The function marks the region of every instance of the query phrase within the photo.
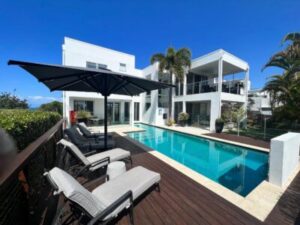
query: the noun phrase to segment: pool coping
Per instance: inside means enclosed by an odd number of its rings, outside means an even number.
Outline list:
[[[298,167],[290,176],[287,183],[282,187],[277,186],[270,183],[266,180],[263,181],[245,197],[241,196],[227,188],[216,182],[195,171],[167,156],[166,156],[159,152],[146,146],[139,142],[129,137],[126,133],[120,134],[130,141],[137,145],[150,154],[159,159],[170,166],[193,180],[238,207],[261,221],[265,220],[277,203],[285,191],[292,181],[296,176],[300,170],[300,164]],[[215,138],[210,138],[217,141],[224,142],[223,139]],[[169,129],[169,130],[181,133],[190,134],[186,132],[182,132],[175,130]],[[206,138],[208,137],[204,135],[195,135],[191,134],[191,135]],[[161,126],[150,125],[152,126],[164,129],[166,128]],[[250,145],[244,146],[248,148],[254,148]],[[230,140],[225,142],[226,143],[232,144]],[[235,145],[242,146],[235,141]],[[258,149],[257,150],[266,152],[267,151]],[[145,123],[143,124],[149,125]]]
[[[143,124],[160,128],[170,130],[174,132],[176,132],[190,135],[198,137],[200,137],[213,140],[230,144],[238,146],[252,149],[269,153],[270,149],[252,145],[227,140],[210,136],[203,134],[197,134],[191,133],[184,131],[180,131],[176,129],[172,129],[172,127],[159,125],[154,125],[146,123],[141,122],[139,123]],[[207,134],[209,133],[211,132],[207,132]]]

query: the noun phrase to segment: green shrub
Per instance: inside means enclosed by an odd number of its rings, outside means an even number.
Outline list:
[[[172,119],[168,119],[166,123],[167,126],[173,126],[175,123],[176,122]]]
[[[50,112],[35,111],[25,110],[18,110],[0,110],[0,126],[4,129],[15,139],[17,146],[19,150],[23,150],[26,146],[35,140],[42,135],[59,121],[61,117],[58,113]]]
[[[187,121],[189,118],[189,114],[184,112],[180,112],[182,113],[179,113],[178,118],[179,121]]]
[[[43,111],[56,112],[60,114],[61,116],[63,113],[63,103],[58,101],[53,101],[53,102],[42,104],[39,108],[39,110]]]
[[[217,118],[215,122],[217,124],[224,124],[224,120],[221,118]]]
[[[76,114],[77,118],[85,118],[86,119],[91,117],[91,113],[88,111],[80,110],[82,111],[77,111]]]

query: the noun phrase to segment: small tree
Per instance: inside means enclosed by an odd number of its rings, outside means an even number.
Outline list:
[[[238,136],[239,136],[240,127],[240,123],[242,119],[244,119],[246,113],[244,107],[242,106],[238,107],[235,107],[232,112],[233,120],[237,122],[237,126]]]
[[[39,107],[39,110],[44,111],[58,112],[61,116],[63,111],[63,106],[62,102],[56,101],[54,101],[49,103],[43,104]]]
[[[27,109],[29,108],[28,103],[26,99],[21,99],[18,97],[10,93],[6,92],[2,92],[0,95],[0,109]]]
[[[178,119],[179,123],[183,126],[185,126],[187,121],[188,121],[189,117],[189,114],[185,112],[181,112],[180,114],[179,112]]]

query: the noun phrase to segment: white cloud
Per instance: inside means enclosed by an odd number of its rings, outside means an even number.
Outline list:
[[[62,98],[58,98],[49,96],[42,96],[36,95],[38,96],[28,96],[27,99],[29,103],[32,107],[36,107],[42,104],[47,103],[54,101],[62,101]]]
[[[59,98],[44,96],[28,96],[28,100],[35,101],[61,101],[61,99]]]

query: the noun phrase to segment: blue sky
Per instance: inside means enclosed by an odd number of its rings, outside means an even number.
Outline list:
[[[27,98],[32,106],[55,99],[60,99],[61,93],[57,92],[51,93],[45,87],[24,71],[16,67],[7,66],[8,59],[61,64],[61,47],[64,36],[70,37],[126,52],[136,56],[136,64],[139,69],[148,65],[150,56],[157,52],[164,52],[168,46],[191,48],[194,58],[219,48],[224,49],[247,61],[251,67],[250,74],[253,89],[262,87],[269,75],[278,72],[273,69],[268,69],[261,73],[261,68],[271,55],[281,49],[280,42],[283,36],[289,32],[300,31],[299,9],[300,5],[300,0],[215,0],[207,1],[175,0],[131,1],[71,0],[29,0],[23,1],[1,0],[0,15],[0,92],[4,91],[15,92],[19,97]]]

